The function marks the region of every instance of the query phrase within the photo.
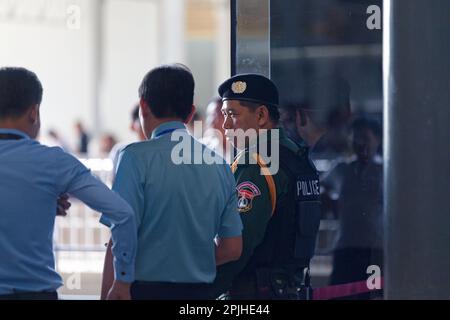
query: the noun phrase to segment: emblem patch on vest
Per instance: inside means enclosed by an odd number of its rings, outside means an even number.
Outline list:
[[[253,183],[249,181],[247,181],[242,183],[237,186],[238,196],[238,209],[240,213],[245,213],[251,210],[252,208],[252,203],[254,198],[261,195],[261,193],[258,187]]]

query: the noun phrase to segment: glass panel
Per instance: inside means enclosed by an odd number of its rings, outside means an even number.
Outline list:
[[[296,1],[270,1],[270,28],[265,21],[265,7],[249,7],[247,3],[254,5],[257,1],[238,1],[237,12],[238,25],[236,73],[249,72],[259,72],[268,58],[270,62],[266,72],[279,88],[281,101],[282,123],[291,138],[298,143],[310,147],[310,155],[321,175],[322,217],[315,257],[312,262],[313,287],[366,281],[374,270],[381,272],[383,263],[382,230],[383,205],[382,175],[383,169],[382,148],[382,37],[381,24],[382,0],[296,0]],[[357,296],[361,298],[370,298],[376,296],[373,292]],[[270,41],[270,54],[264,51],[266,41]],[[372,265],[376,268],[368,274],[367,268]]]
[[[236,3],[237,18],[236,33],[236,69],[241,73],[253,72],[262,74],[268,76],[270,75],[270,53],[269,10],[269,0],[237,0]]]

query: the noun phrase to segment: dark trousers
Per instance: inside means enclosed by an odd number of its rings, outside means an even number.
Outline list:
[[[152,282],[135,281],[131,287],[131,296],[133,300],[209,300],[213,298],[211,292],[211,284],[191,283],[174,283]]]
[[[58,300],[58,295],[56,291],[54,292],[23,292],[6,295],[0,295],[0,300]]]

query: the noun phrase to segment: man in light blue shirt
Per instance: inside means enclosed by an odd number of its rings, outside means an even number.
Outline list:
[[[242,225],[237,209],[237,199],[235,181],[230,168],[221,157],[217,163],[207,164],[201,161],[194,165],[195,159],[202,159],[204,154],[214,153],[196,140],[188,133],[184,124],[189,121],[196,109],[193,105],[194,81],[192,74],[184,65],[169,65],[155,68],[146,75],[140,89],[140,112],[142,127],[149,141],[132,144],[121,153],[116,179],[113,187],[132,207],[136,215],[138,230],[138,248],[136,260],[136,282],[132,284],[131,294],[133,299],[211,299],[209,289],[216,276],[216,266],[239,258],[242,248]],[[109,286],[108,276],[111,262],[107,255],[104,276],[104,293]],[[188,146],[182,151],[181,145]]]
[[[93,209],[102,212],[110,221],[113,243],[113,253],[115,257],[115,279],[109,298],[114,299],[126,299],[130,297],[129,293],[130,283],[134,281],[134,265],[137,239],[135,219],[130,206],[91,174],[89,170],[76,159],[59,148],[52,148],[41,145],[36,140],[40,127],[40,119],[39,110],[43,91],[41,83],[35,74],[23,68],[1,68],[0,73],[0,299],[57,299],[56,291],[62,284],[62,280],[55,270],[55,264],[53,250],[53,230],[57,207],[57,199],[62,195],[67,193],[79,199]]]

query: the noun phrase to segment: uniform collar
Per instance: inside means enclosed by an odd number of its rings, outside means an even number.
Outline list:
[[[8,129],[0,128],[0,134],[12,134],[17,135],[23,138],[24,139],[31,139],[27,134],[22,131],[15,129]]]
[[[166,133],[171,133],[171,131],[180,130],[186,130],[186,128],[185,124],[180,121],[170,121],[160,124],[157,128],[153,130],[151,138],[151,140],[154,139],[158,138]]]

